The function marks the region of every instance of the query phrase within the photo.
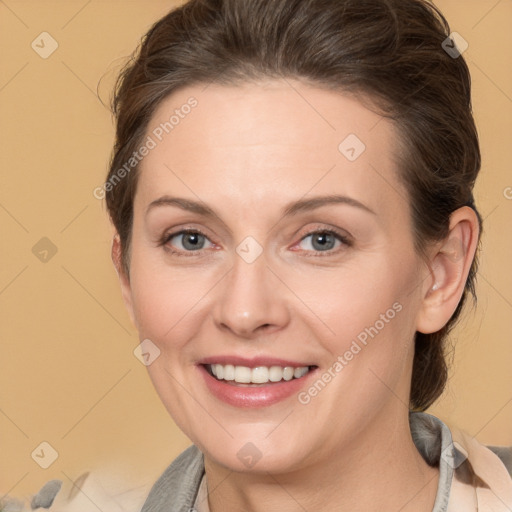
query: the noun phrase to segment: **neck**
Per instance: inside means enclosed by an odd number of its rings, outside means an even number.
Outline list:
[[[237,512],[241,510],[261,512],[271,509],[283,512],[295,512],[305,510],[335,510],[357,512],[375,512],[385,510],[399,510],[403,512],[432,512],[438,485],[439,469],[428,466],[414,444],[410,432],[408,413],[400,403],[401,409],[394,415],[387,415],[388,422],[380,417],[348,444],[332,452],[327,459],[313,465],[304,466],[291,473],[243,473],[231,472],[205,456],[205,467],[209,493],[209,504],[211,512]]]

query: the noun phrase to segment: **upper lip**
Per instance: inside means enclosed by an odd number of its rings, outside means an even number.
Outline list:
[[[204,358],[198,361],[198,364],[205,365],[217,364],[226,365],[230,364],[234,366],[243,366],[253,368],[263,366],[271,367],[269,366],[294,367],[296,368],[301,367],[314,366],[313,364],[306,362],[301,362],[278,358],[267,356],[259,356],[250,358],[232,355],[219,355]]]

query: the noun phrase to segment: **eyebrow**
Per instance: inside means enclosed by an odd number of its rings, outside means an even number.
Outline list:
[[[374,211],[367,206],[357,200],[347,196],[341,195],[328,195],[324,196],[319,196],[307,199],[303,199],[290,203],[283,208],[281,215],[283,217],[293,216],[299,213],[310,211],[327,205],[336,204],[344,204],[355,207],[372,214],[377,215]],[[151,202],[146,209],[146,216],[153,208],[164,206],[175,206],[187,211],[192,212],[207,217],[215,217],[219,218],[215,211],[205,204],[194,200],[169,196],[165,195]]]

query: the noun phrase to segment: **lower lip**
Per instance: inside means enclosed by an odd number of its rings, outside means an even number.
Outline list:
[[[237,385],[230,383],[235,381],[219,380],[209,374],[204,365],[198,365],[198,368],[202,374],[209,391],[217,398],[233,406],[243,408],[253,408],[269,406],[286,399],[293,395],[298,393],[304,387],[307,380],[319,368],[314,368],[301,378],[294,378],[288,381],[283,380],[275,383],[268,383],[268,385]]]

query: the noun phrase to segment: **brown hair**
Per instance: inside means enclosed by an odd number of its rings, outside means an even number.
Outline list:
[[[117,121],[116,138],[107,181],[127,162],[143,141],[151,116],[166,97],[179,88],[199,83],[231,84],[261,78],[291,77],[324,87],[369,97],[378,105],[382,115],[392,119],[400,135],[399,172],[409,194],[417,250],[422,253],[430,242],[442,240],[448,233],[450,213],[466,204],[476,211],[480,227],[482,222],[474,203],[472,191],[481,163],[477,133],[472,115],[469,70],[462,56],[449,55],[441,45],[450,33],[449,25],[437,8],[426,0],[190,0],[155,23],[144,37],[133,57],[118,77],[112,108]],[[446,339],[460,314],[469,292],[476,299],[474,287],[477,264],[475,257],[462,298],[449,322],[438,332],[431,334],[416,333],[410,404],[414,410],[424,410],[440,396],[447,382]],[[120,237],[125,271],[129,276],[129,252],[137,172],[136,167],[106,192],[107,209]]]

